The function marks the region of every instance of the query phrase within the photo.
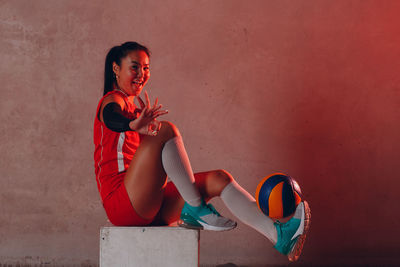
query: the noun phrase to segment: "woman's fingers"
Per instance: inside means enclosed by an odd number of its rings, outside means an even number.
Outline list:
[[[150,109],[151,104],[149,96],[147,92],[148,91],[145,91],[146,105],[144,102],[140,97],[139,95],[138,98],[140,102],[141,107],[144,108],[144,106],[146,106],[150,108],[148,109],[156,110],[160,109],[162,107],[161,103],[157,108],[158,100],[158,96],[155,101],[155,102],[151,108]]]
[[[140,96],[137,96],[139,102],[142,108],[140,116],[145,119],[147,120],[148,119],[155,120],[155,118],[168,113],[168,110],[159,110],[162,108],[162,104],[161,104],[157,106],[158,102],[158,97],[157,97],[153,106],[151,106],[151,103],[147,91],[145,91],[146,105]]]
[[[150,104],[151,106],[150,101],[147,91],[145,91],[145,95],[147,104],[147,106],[150,106]]]
[[[145,113],[146,111],[145,115],[148,116],[152,116],[153,113],[150,107],[147,106],[145,109]]]
[[[159,111],[155,113],[153,113],[153,118],[156,118],[160,116],[168,113],[168,110],[164,110],[166,111]]]
[[[154,119],[151,123],[151,125],[149,131],[151,128],[151,132],[150,133],[155,136],[156,134],[157,136],[159,129],[160,131],[161,125],[162,124],[158,121]]]
[[[157,105],[158,101],[158,97],[157,97],[153,106],[153,109],[155,109]]]
[[[155,112],[159,110],[162,106],[161,103],[159,106],[154,109],[153,108],[153,112]]]
[[[140,96],[136,97],[138,98],[139,103],[141,107],[141,109],[144,109],[145,105],[143,101]]]

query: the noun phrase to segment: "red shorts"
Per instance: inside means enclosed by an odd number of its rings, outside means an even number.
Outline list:
[[[162,220],[160,216],[162,214],[158,213],[151,219],[147,219],[143,218],[136,212],[131,203],[130,199],[123,181],[124,175],[125,177],[125,172],[118,174],[121,181],[116,189],[109,195],[104,200],[103,205],[109,220],[113,225],[118,226],[135,226],[158,225],[166,225]],[[166,194],[179,194],[176,188],[172,183],[173,182],[168,182],[164,192]]]

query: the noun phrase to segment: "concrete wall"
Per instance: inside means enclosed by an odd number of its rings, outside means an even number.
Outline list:
[[[162,118],[174,122],[180,129],[195,172],[221,168],[228,170],[249,192],[254,193],[259,179],[273,172],[283,171],[297,179],[311,205],[313,217],[312,227],[300,263],[304,264],[377,263],[399,263],[400,223],[397,204],[399,200],[400,116],[400,34],[399,1],[238,1],[177,1],[122,0],[118,1],[9,0],[0,2],[0,79],[2,86],[0,93],[0,182],[0,262],[35,262],[65,264],[96,265],[99,252],[99,229],[107,220],[97,189],[94,173],[92,132],[95,109],[102,92],[104,58],[109,48],[126,41],[137,41],[148,46],[152,52],[151,65],[152,76],[146,87],[153,101],[156,97],[171,112]],[[201,264],[221,264],[230,262],[237,265],[272,264],[286,263],[286,259],[274,251],[268,240],[241,222],[236,230],[222,233],[201,232]],[[220,200],[212,201],[226,215],[231,216]]]

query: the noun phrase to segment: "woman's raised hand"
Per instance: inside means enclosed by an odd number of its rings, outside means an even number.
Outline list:
[[[168,110],[159,110],[162,106],[161,104],[157,106],[158,102],[158,98],[157,97],[153,106],[151,106],[149,97],[146,90],[145,92],[146,101],[146,105],[139,95],[137,96],[139,103],[141,107],[139,117],[132,121],[131,121],[129,125],[131,129],[136,131],[142,134],[156,136],[161,126],[160,122],[156,120],[157,117],[168,113]]]

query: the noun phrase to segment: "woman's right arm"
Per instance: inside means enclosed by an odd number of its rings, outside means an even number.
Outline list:
[[[133,120],[128,118],[123,115],[123,111],[125,107],[125,103],[122,97],[115,94],[107,96],[103,101],[100,109],[99,116],[100,121],[105,123],[106,127],[114,131],[120,132],[129,130],[137,132],[141,134],[156,136],[161,126],[160,122],[155,119],[158,117],[168,113],[168,110],[160,110],[161,104],[157,106],[158,98],[156,99],[155,103],[152,107],[146,90],[145,91],[146,103],[138,96],[137,97],[141,107],[139,116]]]
[[[132,120],[124,116],[122,111],[125,105],[125,103],[121,97],[117,95],[110,95],[104,99],[101,107],[100,114],[100,119],[106,126],[108,128],[113,131],[118,132],[123,132],[132,130],[129,125]]]

